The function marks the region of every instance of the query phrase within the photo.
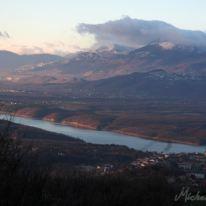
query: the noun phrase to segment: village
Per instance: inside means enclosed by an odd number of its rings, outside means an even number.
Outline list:
[[[175,154],[162,154],[152,153],[149,157],[141,158],[136,160],[131,163],[131,166],[135,169],[139,169],[155,167],[159,167],[166,168],[170,171],[167,177],[167,179],[169,183],[178,183],[183,185],[184,186],[197,186],[195,187],[202,186],[206,186],[206,153],[202,154],[203,153],[195,153],[187,154],[183,153]]]
[[[146,157],[136,159],[136,160],[131,162],[128,166],[117,166],[112,164],[108,164],[93,166],[80,166],[81,171],[87,172],[91,172],[96,173],[102,175],[114,175],[121,172],[127,171],[131,171],[136,172],[137,175],[142,175],[148,169],[155,168],[159,168],[161,172],[166,170],[168,171],[166,177],[168,182],[172,184],[178,183],[178,185],[196,187],[202,186],[206,187],[206,154],[198,153],[185,154],[185,153],[174,154],[154,153],[150,152]]]

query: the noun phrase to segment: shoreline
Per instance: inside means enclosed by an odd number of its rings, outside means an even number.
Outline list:
[[[205,146],[194,142],[182,141],[175,140],[173,139],[174,140],[165,139],[167,138],[163,139],[159,137],[151,137],[144,135],[146,136],[142,135],[138,135],[137,133],[130,132],[126,132],[119,130],[108,130],[116,133],[132,136],[134,137],[138,137],[143,139],[156,141],[168,143],[174,143],[186,145],[195,146]]]
[[[137,133],[131,132],[126,132],[121,130],[115,129],[117,130],[98,130],[95,128],[91,126],[85,124],[77,123],[73,124],[75,123],[68,124],[70,123],[63,123],[52,120],[46,119],[35,118],[31,116],[27,115],[19,115],[11,114],[15,117],[20,117],[33,119],[45,121],[57,124],[64,126],[69,126],[74,128],[85,129],[97,131],[104,131],[113,132],[117,134],[128,135],[134,137],[142,138],[143,139],[156,141],[168,143],[174,143],[186,145],[195,146],[205,146],[194,142],[182,141],[180,141],[172,139],[166,139],[168,138],[163,139],[159,137],[152,137],[144,135],[138,135]],[[0,114],[4,114],[6,113],[0,112]]]

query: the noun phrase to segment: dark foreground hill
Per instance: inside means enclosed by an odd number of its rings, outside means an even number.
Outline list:
[[[54,133],[31,127],[18,125],[13,123],[9,124],[7,122],[0,120],[0,138],[2,133],[9,131],[9,135],[12,139],[16,139],[21,140],[21,142],[30,147],[31,147],[35,154],[41,159],[44,166],[50,166],[55,167],[60,164],[63,165],[59,168],[61,168],[62,172],[70,167],[81,165],[86,165],[119,164],[127,164],[132,161],[140,155],[140,156],[144,153],[129,149],[125,146],[107,145],[90,144],[78,139],[60,134]]]
[[[101,166],[102,160],[111,161],[115,156],[118,161],[123,158],[127,162],[129,160],[122,157],[127,155],[128,148],[123,148],[123,156],[119,155],[117,150],[112,150],[117,146],[108,146],[88,145],[78,140],[63,136],[42,131],[27,127],[20,127],[17,125],[10,125],[9,129],[4,127],[7,123],[1,121],[0,150],[0,182],[0,205],[5,206],[28,206],[48,206],[52,205],[57,206],[67,205],[76,206],[95,205],[104,206],[129,205],[127,206],[146,205],[151,206],[154,202],[160,206],[169,205],[184,205],[182,201],[174,202],[174,196],[179,190],[178,185],[173,185],[169,184],[165,175],[170,170],[158,168],[151,168],[139,170],[124,170],[124,166],[119,172],[108,174],[99,174],[87,172],[82,172],[71,168],[72,163],[66,162],[67,156],[74,161],[73,163],[77,166],[79,161],[89,164],[96,158]],[[30,138],[33,142],[30,148],[26,146]],[[103,153],[104,149],[109,150],[112,148],[111,153]],[[79,160],[76,158],[76,151],[80,151]],[[23,138],[21,144],[17,141],[19,137]],[[173,170],[170,174],[177,174]],[[69,154],[64,150],[70,150]],[[144,154],[139,153],[138,157]],[[134,154],[138,152],[130,151]],[[87,168],[83,164],[83,168]],[[24,137],[21,132],[24,132]],[[43,151],[40,150],[43,146]]]

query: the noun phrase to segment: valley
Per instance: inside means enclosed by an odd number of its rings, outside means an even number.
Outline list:
[[[134,99],[130,100],[118,99],[69,99],[67,98],[59,100],[54,98],[45,100],[43,97],[38,97],[38,101],[34,102],[34,99],[25,99],[20,96],[13,96],[13,102],[8,95],[1,103],[2,107],[1,111],[12,114],[16,116],[34,118],[58,123],[65,125],[81,128],[91,129],[95,130],[112,131],[119,133],[150,139],[163,141],[197,145],[205,145],[205,137],[206,133],[205,120],[205,101],[174,100],[142,99]]]
[[[110,49],[105,48],[86,52],[80,52],[70,56],[65,57],[61,57],[49,55],[29,56],[14,55],[10,53],[0,52],[2,60],[9,69],[0,71],[2,72],[9,71],[10,79],[6,79],[2,76],[0,83],[0,94],[1,112],[8,112],[16,116],[34,118],[54,122],[73,127],[96,130],[109,131],[155,140],[196,145],[206,145],[206,126],[205,109],[206,101],[205,90],[206,86],[205,63],[206,52],[205,47],[185,45],[176,45],[166,42],[161,43],[155,42],[147,45],[141,48],[135,49],[121,47],[121,51],[117,46]],[[12,70],[8,60],[12,56],[16,62],[18,62],[16,69]]]

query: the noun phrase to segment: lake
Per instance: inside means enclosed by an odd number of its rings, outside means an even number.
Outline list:
[[[110,144],[123,145],[137,150],[146,151],[151,151],[169,153],[181,153],[183,152],[188,153],[192,153],[197,152],[202,153],[206,151],[206,146],[196,146],[174,143],[169,143],[158,141],[143,139],[144,138],[130,136],[107,131],[98,131],[86,129],[72,128],[74,127],[66,126],[42,120],[33,119],[20,117],[12,117],[11,119],[5,115],[0,115],[0,119],[6,119],[18,124],[35,127],[41,129],[48,131],[62,134],[81,139],[88,143],[101,144]]]

